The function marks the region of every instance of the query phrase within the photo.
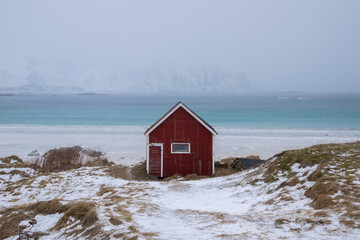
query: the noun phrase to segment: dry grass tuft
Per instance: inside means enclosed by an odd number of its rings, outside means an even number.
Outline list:
[[[320,182],[316,182],[314,185],[305,192],[305,196],[315,200],[317,199],[319,195],[331,195],[336,193],[339,189],[339,183],[335,182],[330,182],[326,183]]]
[[[117,225],[115,226],[120,225],[124,223],[119,219],[115,217],[111,217],[109,220],[111,224],[115,225]]]
[[[141,235],[145,237],[147,239],[157,239],[159,234],[159,232],[142,232]]]
[[[85,166],[91,167],[97,167],[95,166],[104,167],[115,165],[114,164],[113,162],[109,162],[107,158],[100,158],[100,157],[96,159],[97,160],[91,161],[85,164]]]
[[[298,182],[299,184],[299,180],[297,176],[296,176],[290,181],[289,181],[287,185],[290,186],[295,186]]]
[[[94,227],[89,228],[85,231],[84,232],[81,236],[86,237],[88,239],[109,239],[110,235],[105,233],[102,229],[101,226],[101,225],[96,224],[98,225],[92,226]]]
[[[4,212],[3,212],[1,217],[0,218],[0,239],[5,239],[12,236],[17,235],[19,232],[19,223],[24,220],[28,219],[28,217],[18,212],[8,210]]]
[[[342,214],[340,221],[341,222],[346,225],[353,228],[360,228],[360,220],[359,222],[360,216],[360,206],[358,205],[356,205],[351,202],[347,202],[344,204],[348,205],[346,207],[346,213]]]
[[[30,168],[35,170],[39,170],[39,168],[36,164],[24,162],[23,161],[22,159],[15,155],[11,155],[11,156],[0,158],[0,169],[3,168]],[[16,162],[11,163],[12,160],[15,160]],[[15,172],[12,173],[15,174]]]
[[[293,223],[301,225],[307,229],[307,230],[311,230],[315,228],[317,225],[321,225],[330,224],[331,222],[331,221],[327,219],[313,220],[315,219],[305,218],[298,218],[291,220],[284,218],[278,218],[280,219],[276,219],[274,222],[276,228],[280,228],[282,227],[281,225]]]
[[[111,192],[111,194],[109,195],[115,194],[113,193],[117,193],[116,192],[113,187],[106,187],[105,185],[101,185],[100,190],[97,194],[98,196],[102,196],[107,193]]]
[[[270,199],[265,202],[264,203],[264,204],[269,205],[273,205],[275,202],[276,201],[272,198]]]
[[[355,228],[356,226],[355,221],[350,219],[340,219],[340,223],[341,223],[350,228]],[[359,227],[360,226],[356,227],[359,228]]]
[[[109,174],[111,176],[117,178],[121,178],[126,180],[147,181],[153,181],[157,180],[157,177],[151,176],[147,174],[146,167],[146,161],[139,163],[134,166],[128,166],[118,165],[114,164],[110,166],[107,166],[107,169],[105,169],[105,172]]]
[[[39,163],[37,164],[42,166],[42,170],[46,172],[55,172],[73,169],[78,168],[82,166],[82,164],[80,160],[80,152],[82,148],[78,146],[74,146],[76,147],[70,147],[55,149],[53,149],[47,152],[43,155],[43,159],[42,162],[36,162]]]
[[[66,211],[68,207],[67,205],[62,205],[58,199],[55,199],[50,201],[43,201],[32,204],[23,205],[14,207],[1,212],[2,216],[0,218],[0,239],[2,239],[16,235],[19,233],[19,223],[24,220],[28,219],[30,221],[38,214],[48,215],[57,213],[61,213]]]
[[[272,183],[278,181],[279,179],[275,176],[277,175],[268,175],[263,179],[264,181],[264,182],[268,183]]]
[[[4,158],[0,158],[0,161],[5,164],[10,164],[11,160],[15,160],[19,163],[23,163],[22,159],[15,155],[12,155]]]
[[[105,170],[106,174],[107,172],[109,176],[116,178],[121,178],[126,180],[130,180],[130,177],[128,173],[127,174],[128,167],[126,166],[118,165],[114,165],[112,166],[111,166],[106,169]]]
[[[168,181],[182,179],[183,177],[183,176],[177,173],[172,176],[168,177],[162,180]]]
[[[133,178],[134,179],[142,181],[147,181],[152,180],[150,181],[157,180],[157,177],[151,176],[147,174],[146,167],[146,161],[144,161],[142,162],[137,164],[130,169],[130,173]]]
[[[194,173],[195,174],[187,174],[184,178],[184,180],[198,180],[206,178],[209,178],[205,176],[200,176]]]
[[[121,205],[119,205],[115,208],[116,212],[120,213],[120,214],[126,222],[131,222],[133,221],[132,217],[132,213],[130,211],[126,210],[125,206]]]
[[[96,237],[100,239],[108,239],[109,235],[102,230],[101,225],[97,224],[98,218],[96,211],[96,205],[91,202],[73,202],[66,204],[62,204],[59,199],[54,199],[49,201],[43,201],[32,204],[17,206],[10,209],[6,209],[0,213],[0,239],[11,237],[19,234],[19,223],[24,220],[29,219],[29,220],[34,219],[36,215],[40,214],[45,215],[49,215],[57,213],[64,213],[62,217],[58,220],[56,224],[51,230],[55,230],[59,231],[69,227],[63,234],[69,237],[80,236],[92,239]],[[126,220],[128,216],[131,220],[131,213],[123,209],[122,213]],[[118,219],[113,218],[111,221],[114,225],[119,225],[123,223]],[[38,236],[40,237],[47,233],[31,233],[33,237]]]
[[[314,172],[310,174],[307,178],[309,181],[316,181],[321,179],[324,175],[324,169],[327,164],[324,162],[320,164]]]
[[[55,149],[50,150],[47,152],[40,158],[35,163],[42,168],[40,169],[45,172],[57,172],[62,171],[79,168],[84,165],[90,160],[94,161],[98,159],[98,163],[102,164],[106,164],[107,160],[100,161],[99,159],[102,154],[103,153],[87,149],[84,149],[79,146],[72,147],[66,147]]]
[[[64,205],[58,200],[60,199],[52,199],[54,200],[46,201],[42,201],[32,204],[28,205],[23,208],[25,212],[31,212],[35,215],[39,214],[48,215],[58,213],[62,213],[68,210],[69,206],[68,205]]]
[[[313,186],[306,191],[305,192],[305,196],[310,198],[314,200],[313,201],[311,205],[314,209],[322,209],[332,207],[334,207],[337,203],[333,201],[333,199],[328,195],[332,195],[338,192],[340,186],[338,183],[334,182],[322,183],[324,182],[316,182]]]
[[[355,205],[352,203],[348,203],[348,206],[346,208],[347,212],[344,214],[343,215],[343,216],[357,219],[360,219],[360,207],[359,205]]]
[[[127,228],[129,229],[131,233],[139,233],[139,232],[136,226],[134,225],[132,225]]]
[[[121,178],[126,180],[145,181],[159,181],[158,177],[152,176],[147,174],[146,167],[146,161],[137,164],[133,166],[127,166],[112,164],[106,166],[105,172],[111,176],[117,178]],[[196,174],[189,174],[185,177],[179,174],[175,174],[175,175],[162,179],[162,181],[169,181],[175,179],[182,178],[184,177],[184,180],[196,180],[200,179],[209,178],[209,176],[199,176]],[[215,167],[215,174],[210,177],[227,176],[238,172],[242,170],[237,170],[230,167],[228,168],[223,168]],[[226,160],[233,163],[233,158],[230,158]]]
[[[290,196],[282,196],[280,199],[280,201],[293,201],[294,199]]]
[[[227,168],[223,168],[215,166],[215,172],[212,176],[212,177],[216,177],[225,176],[231,175],[239,172],[243,170],[237,170],[230,167]]]
[[[112,237],[118,239],[125,239],[125,235],[127,234],[124,233],[115,233],[117,234],[113,234]]]
[[[82,226],[86,228],[92,226],[97,220],[98,222],[98,219],[97,214],[95,210],[91,210],[87,212],[84,216],[83,218],[81,214],[77,215],[80,217],[82,217],[81,222]]]
[[[274,221],[276,227],[277,226],[285,224],[290,223],[290,220],[284,218],[281,218],[277,219]]]
[[[313,205],[314,209],[322,209],[327,208],[331,206],[334,206],[334,202],[332,198],[325,194],[320,194],[322,195],[317,196],[315,200],[312,203],[312,207]]]
[[[313,213],[314,217],[319,217],[324,218],[325,217],[329,217],[329,216],[328,212],[327,212],[323,210],[323,211],[316,212],[314,215]]]
[[[299,183],[299,180],[297,176],[294,177],[289,181],[282,182],[277,188],[277,189],[282,188],[288,186],[294,186]]]
[[[55,230],[59,230],[75,222],[71,219],[79,220],[81,225],[85,228],[86,228],[94,224],[98,219],[95,209],[95,205],[94,203],[86,202],[77,202],[71,205],[70,205],[68,209],[64,214],[59,220],[53,228]]]
[[[22,171],[15,169],[13,170],[12,170],[9,172],[0,171],[0,175],[19,175],[24,178],[26,178],[30,177],[30,175],[23,171]]]
[[[41,180],[39,183],[39,187],[41,188],[45,188],[46,187],[48,182],[45,180]]]

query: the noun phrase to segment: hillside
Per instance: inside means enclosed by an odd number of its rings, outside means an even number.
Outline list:
[[[0,170],[0,215],[0,239],[17,235],[19,223],[24,226],[22,232],[42,239],[100,237],[131,239],[260,239],[356,239],[360,233],[360,142],[354,143],[317,145],[306,149],[286,151],[274,156],[260,166],[228,176],[208,178],[192,181],[177,179],[166,181],[126,181],[121,167],[100,159],[75,169],[64,171],[44,171],[38,167],[26,164],[14,156],[1,159]],[[82,155],[76,155],[78,159],[83,160]]]

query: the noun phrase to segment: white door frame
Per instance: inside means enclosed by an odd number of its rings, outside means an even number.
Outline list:
[[[159,177],[163,177],[163,143],[147,143],[147,172],[149,175],[149,147],[152,146],[160,146],[161,148],[161,176]]]

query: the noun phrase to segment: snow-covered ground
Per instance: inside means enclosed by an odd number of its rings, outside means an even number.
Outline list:
[[[190,181],[173,180],[166,182],[127,181],[122,179],[110,177],[100,167],[83,167],[78,169],[56,173],[42,174],[34,178],[28,183],[6,182],[15,188],[13,193],[5,190],[6,186],[0,186],[0,205],[7,208],[17,205],[28,204],[55,199],[60,199],[63,204],[70,203],[74,201],[89,201],[95,203],[99,226],[112,239],[118,236],[127,239],[133,237],[140,239],[357,239],[360,234],[360,229],[347,227],[339,223],[339,216],[330,212],[326,219],[315,215],[320,210],[314,210],[310,205],[311,199],[304,196],[304,192],[315,183],[306,181],[303,187],[298,185],[279,188],[279,184],[289,179],[284,176],[280,176],[278,181],[272,183],[258,182],[251,182],[263,174],[266,168],[247,170],[231,176]],[[43,215],[39,214],[35,217],[36,223],[32,230],[48,234],[41,239],[65,239],[77,222],[70,223],[70,226],[59,231],[50,230],[63,214],[55,214]],[[300,178],[304,179],[316,170],[317,164],[311,167],[301,168],[295,163],[291,170]],[[79,235],[74,235],[69,238],[79,239],[86,238]],[[114,224],[111,219],[118,219],[122,223]],[[360,175],[358,168],[355,174]],[[20,223],[26,225],[26,220]]]
[[[125,126],[42,126],[20,125],[0,125],[0,157],[3,157],[16,154],[25,160],[32,159],[27,155],[36,149],[42,154],[53,148],[77,145],[105,152],[110,160],[122,165],[129,165],[145,160],[145,137],[143,134],[147,127]],[[219,134],[215,139],[215,155],[216,159],[232,156],[238,156],[259,155],[262,159],[266,159],[284,150],[301,148],[323,143],[334,143],[351,142],[360,140],[360,131],[322,130],[276,129],[249,129],[217,127],[216,129]]]

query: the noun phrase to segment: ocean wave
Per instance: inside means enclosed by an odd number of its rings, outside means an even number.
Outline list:
[[[143,126],[109,126],[77,125],[0,125],[0,131],[7,131],[12,132],[10,131],[33,132],[55,132],[84,133],[144,133],[147,127]]]

